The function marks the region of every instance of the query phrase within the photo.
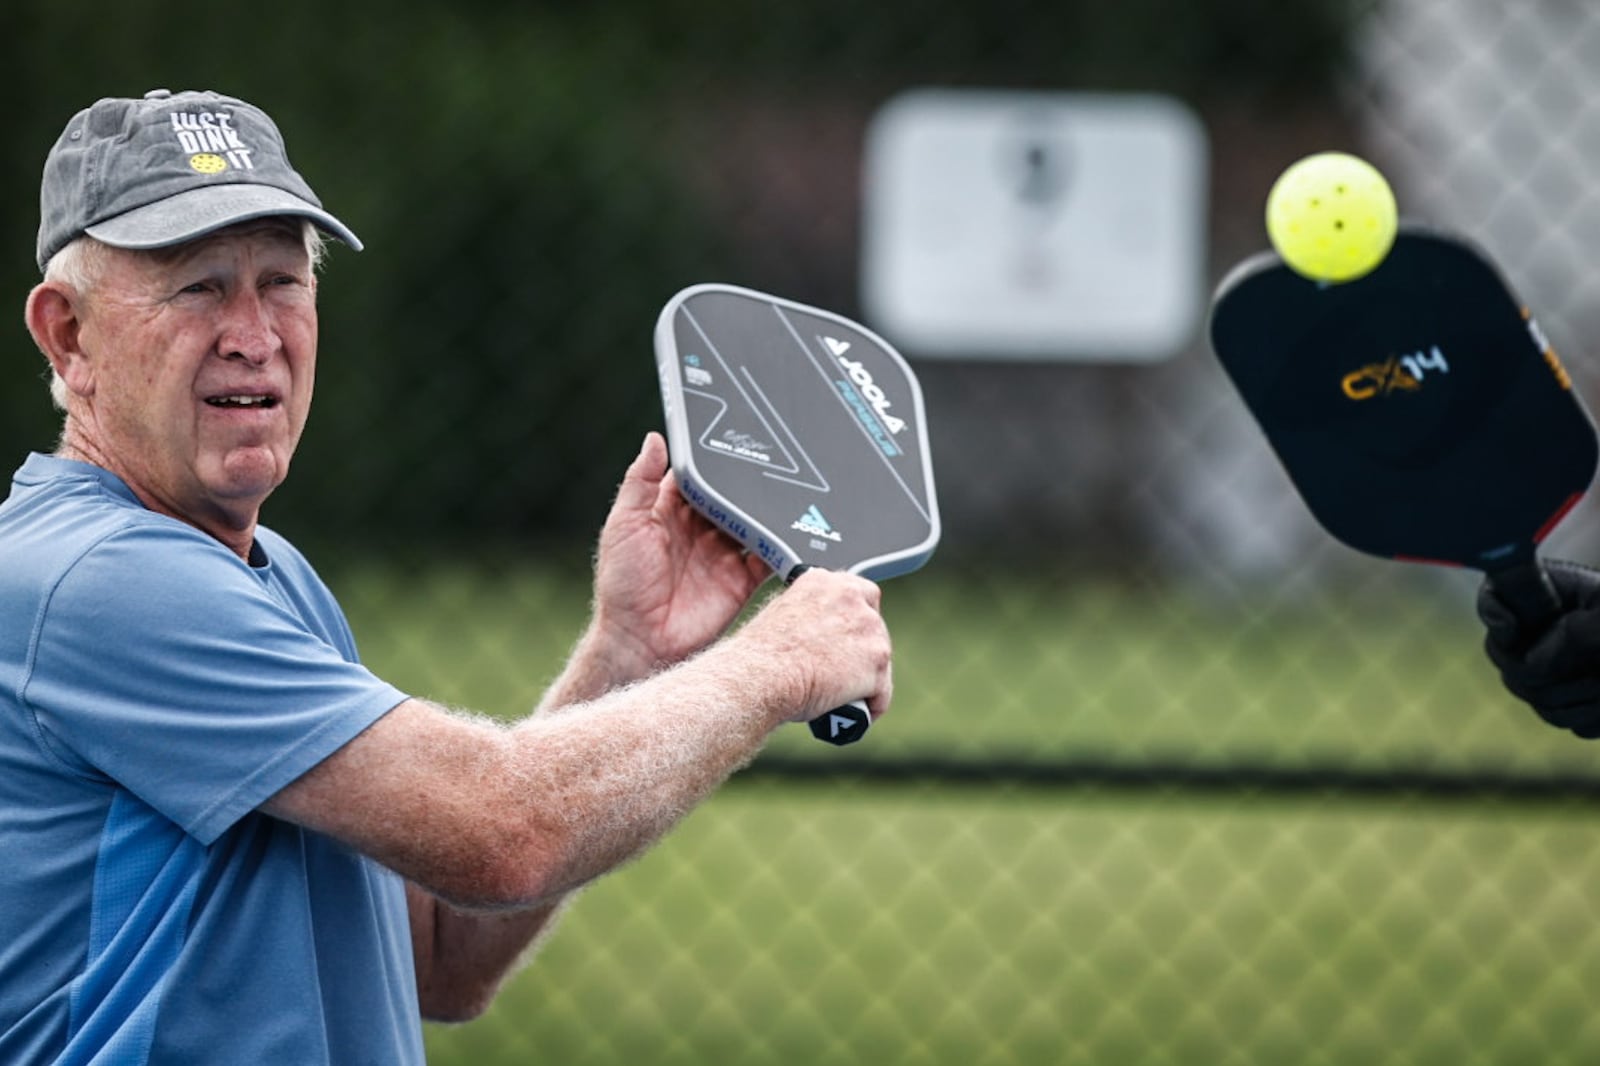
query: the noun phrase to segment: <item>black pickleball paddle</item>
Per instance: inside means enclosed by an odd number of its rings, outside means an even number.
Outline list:
[[[1486,573],[1497,593],[1524,622],[1537,626],[1553,618],[1560,605],[1537,563],[1536,546],[1587,491],[1596,470],[1596,431],[1562,364],[1533,319],[1483,251],[1459,236],[1407,223],[1381,266],[1355,281],[1331,285],[1302,278],[1269,251],[1245,260],[1224,279],[1213,300],[1209,328],[1213,350],[1313,515],[1332,536],[1358,550],[1382,557],[1476,568]]]

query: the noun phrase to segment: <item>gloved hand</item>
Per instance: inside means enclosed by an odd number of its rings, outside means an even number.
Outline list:
[[[1554,621],[1538,630],[1519,620],[1486,580],[1479,589],[1477,611],[1487,630],[1485,649],[1509,692],[1531,705],[1546,722],[1587,739],[1600,738],[1600,570],[1568,561],[1543,561],[1541,565],[1562,607]]]

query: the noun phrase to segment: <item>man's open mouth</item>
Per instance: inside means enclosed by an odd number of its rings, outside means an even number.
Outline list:
[[[207,398],[205,402],[213,407],[242,408],[270,408],[277,406],[278,400],[274,395],[235,394]]]

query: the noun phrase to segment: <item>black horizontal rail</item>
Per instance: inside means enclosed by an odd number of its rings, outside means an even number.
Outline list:
[[[1438,770],[1336,766],[1272,766],[1257,764],[1200,764],[1169,762],[1057,761],[927,757],[921,756],[869,760],[764,755],[740,774],[736,781],[853,782],[869,785],[1032,788],[1150,793],[1171,792],[1235,795],[1352,797],[1357,798],[1600,803],[1600,776],[1569,774],[1502,773],[1480,770]]]

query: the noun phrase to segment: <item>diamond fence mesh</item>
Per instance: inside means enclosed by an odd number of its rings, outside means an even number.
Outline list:
[[[1591,990],[1600,980],[1596,748],[1546,728],[1501,691],[1480,650],[1471,576],[1356,557],[1317,530],[1222,377],[1196,326],[1190,345],[1155,365],[918,358],[933,430],[946,539],[928,569],[885,588],[896,649],[896,709],[865,744],[835,752],[788,733],[653,852],[591,887],[484,1018],[426,1033],[433,1063],[1577,1063],[1600,1057]],[[477,0],[430,11],[290,3],[247,33],[233,14],[173,13],[143,0],[89,14],[24,3],[0,16],[15,94],[9,228],[13,293],[27,290],[38,162],[66,116],[95,96],[208,86],[266,105],[321,195],[369,244],[360,256],[336,249],[324,277],[319,403],[294,471],[265,518],[304,545],[344,601],[369,664],[418,695],[511,716],[532,705],[584,620],[589,548],[625,460],[659,418],[649,343],[655,311],[678,287],[722,279],[860,316],[862,143],[875,110],[896,91],[922,85],[1169,93],[1196,111],[1209,141],[1206,285],[1265,244],[1261,210],[1275,174],[1302,154],[1335,146],[1367,155],[1392,178],[1403,212],[1465,230],[1494,252],[1593,403],[1600,209],[1600,10],[1576,0],[1178,3],[814,4],[767,10],[728,2],[617,2],[593,11]],[[0,401],[9,453],[49,448],[56,427],[20,330]],[[1596,518],[1584,504],[1549,541],[1552,554],[1593,560]]]

